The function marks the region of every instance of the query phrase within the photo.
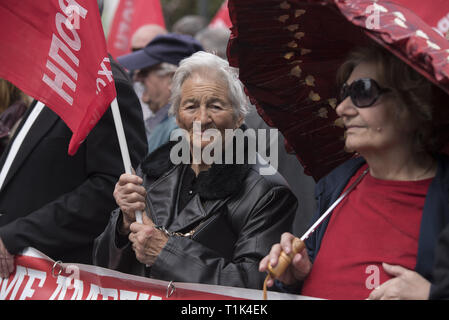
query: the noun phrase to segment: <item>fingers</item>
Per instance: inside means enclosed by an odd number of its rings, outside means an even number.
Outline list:
[[[8,275],[8,278],[10,274],[14,272],[15,267],[14,262],[14,257],[12,254],[10,257],[6,259]]]
[[[10,274],[14,271],[14,255],[11,255],[6,248],[3,243],[1,239],[0,240],[0,277],[3,278],[8,278]]]
[[[15,268],[14,261],[14,255],[11,255],[10,253],[9,258],[7,258],[7,261],[9,269],[8,269],[11,274],[13,272]]]
[[[131,224],[130,230],[132,231],[129,236],[129,239],[132,244],[132,248],[136,256],[136,258],[139,262],[149,265],[153,260],[151,255],[147,255],[147,251],[152,248],[150,248],[151,244],[149,241],[153,241],[153,232],[157,230],[153,228],[153,227],[135,222],[135,223]]]
[[[401,279],[397,277],[402,275],[409,270],[399,265],[392,265],[385,263],[382,264],[384,271],[393,277],[393,278],[385,282],[381,285],[372,290],[370,294],[366,300],[381,300],[398,299],[399,295],[398,286],[400,283]]]
[[[139,201],[144,202],[146,194],[146,190],[143,186],[130,183],[127,184],[122,186],[116,184],[113,195],[117,203],[118,202],[124,202],[122,203],[131,202],[135,202]]]
[[[292,260],[292,264],[295,270],[301,270],[301,272],[306,273],[310,263],[310,261],[307,253],[305,249],[302,253],[299,253],[294,256]]]
[[[415,292],[417,288],[409,287],[407,285],[407,278],[410,274],[410,270],[398,265],[392,265],[385,263],[381,264],[387,273],[393,277],[374,289],[370,294],[367,299],[370,300],[389,300],[406,299],[410,292]]]
[[[306,249],[303,249],[303,251],[294,255],[294,256],[292,260],[290,271],[291,270],[293,278],[297,280],[302,281],[308,276],[312,268],[312,264],[309,257]]]
[[[270,256],[268,255],[266,256],[260,261],[259,266],[259,271],[261,272],[265,272],[267,270],[268,266],[268,261],[270,258]]]
[[[143,183],[143,179],[140,177],[134,174],[127,174],[125,173],[120,176],[118,183],[119,185],[123,186],[127,184],[132,183],[130,184],[140,185]]]
[[[281,244],[282,249],[286,254],[290,254],[292,251],[292,242],[295,237],[290,233],[287,232],[282,234],[281,239],[280,246]]]
[[[8,278],[9,275],[6,260],[2,255],[0,258],[0,277],[3,278]]]
[[[122,174],[119,179],[119,180],[116,184],[114,192],[114,197],[116,198],[125,195],[136,193],[135,197],[141,196],[144,199],[146,192],[145,188],[142,186],[143,180],[139,176],[127,174]]]
[[[132,242],[136,242],[143,243],[152,235],[155,229],[151,226],[135,222],[133,223],[132,223],[130,227],[131,233],[129,237]],[[132,236],[132,241],[131,239]]]
[[[144,212],[142,215],[142,221],[144,225],[155,226],[154,222],[149,218],[151,217],[147,217],[149,216]]]
[[[282,251],[288,254],[292,251],[292,241],[294,237],[290,232],[282,234],[280,243],[273,245],[271,249],[269,254],[260,261],[259,266],[259,271],[264,272],[268,270],[269,264],[272,268],[276,267],[279,261],[279,257]],[[267,282],[267,287],[271,287],[274,283],[274,279],[268,279]]]
[[[269,264],[271,267],[276,267],[276,266],[278,263],[280,254],[281,254],[282,249],[280,244],[276,244],[274,245],[273,245],[269,255],[268,263],[267,263],[267,269]]]
[[[268,269],[268,265],[270,264],[273,268],[278,262],[278,258],[281,251],[280,246],[280,244],[277,244],[273,245],[271,250],[269,254],[262,259],[259,264],[259,271],[262,272],[266,272]],[[274,284],[274,279],[270,277],[267,281],[266,283],[267,287],[272,287]]]
[[[285,234],[282,234],[280,243],[278,244],[273,245],[268,255],[262,259],[259,265],[259,271],[264,272],[268,269],[268,265],[271,265],[271,267],[275,267],[277,265],[279,257],[282,251],[289,253],[292,251],[292,247],[291,242],[292,241],[294,237],[292,234],[288,233],[283,233]]]
[[[384,294],[384,287],[380,286],[372,290],[370,294],[367,299],[368,300],[381,300]]]
[[[278,259],[279,256],[281,251],[279,243],[272,246],[272,247],[269,254],[262,259],[259,264],[259,270],[260,272],[264,272],[268,270],[268,265],[274,266],[277,265]]]
[[[135,234],[136,234],[143,229],[144,225],[139,223],[138,223],[135,222],[130,225],[130,231]]]
[[[145,210],[145,205],[146,189],[142,186],[143,180],[139,176],[128,174],[122,174],[119,179],[115,187],[113,195],[118,205],[123,213],[124,213],[125,225],[135,221],[135,211],[141,211]]]
[[[274,284],[274,279],[270,277],[267,281],[266,284],[268,288],[272,287]]]
[[[385,263],[382,264],[384,270],[390,275],[396,277],[397,277],[407,272],[409,270],[399,265],[392,265]]]

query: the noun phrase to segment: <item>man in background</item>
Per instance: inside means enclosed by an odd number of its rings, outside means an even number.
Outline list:
[[[167,34],[167,30],[164,28],[156,24],[148,24],[142,26],[136,30],[131,39],[131,47],[133,52],[139,50],[143,48],[154,39],[157,35]]]
[[[154,39],[157,35],[167,34],[167,30],[159,25],[155,24],[148,24],[142,26],[136,30],[131,39],[131,47],[133,52],[139,50],[143,48]],[[141,97],[143,93],[144,89],[143,85],[137,80],[134,84],[134,89],[136,93],[139,98],[142,108],[144,122],[153,114],[146,103],[142,101]]]
[[[134,80],[140,82],[144,88],[141,98],[143,102],[147,104],[149,108],[152,112],[152,116],[145,120],[145,125],[147,134],[148,152],[150,153],[170,140],[170,134],[177,126],[174,117],[169,115],[168,111],[170,107],[169,101],[171,93],[171,88],[172,78],[181,60],[188,57],[197,51],[201,51],[202,47],[192,36],[173,34],[170,33],[165,35],[159,35],[144,48],[140,50],[118,58],[118,62],[126,68],[134,73]]]
[[[226,54],[228,41],[231,33],[229,29],[224,27],[216,27],[212,28],[206,28],[200,31],[195,35],[195,39],[199,41],[202,45],[205,51],[213,53],[217,55],[222,58],[227,60],[227,56]]]
[[[195,37],[197,33],[207,27],[208,21],[203,16],[197,15],[185,15],[176,21],[173,25],[171,29],[173,33],[188,35]]]

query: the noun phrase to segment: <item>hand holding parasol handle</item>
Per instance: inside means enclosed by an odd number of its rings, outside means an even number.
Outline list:
[[[366,169],[356,180],[353,184],[349,186],[345,192],[329,207],[326,211],[306,232],[301,238],[295,238],[292,242],[292,252],[288,255],[282,251],[279,257],[278,265],[274,268],[268,265],[269,276],[273,278],[277,278],[282,275],[290,263],[294,256],[296,254],[300,252],[306,247],[304,242],[316,229],[331,213],[334,208],[342,201],[344,197],[352,191],[352,190],[361,180],[367,173],[369,169]]]
[[[273,268],[270,263],[268,266],[268,270],[270,277],[274,279],[280,277],[285,271],[290,264],[294,256],[305,248],[305,244],[304,241],[298,238],[294,238],[292,242],[292,251],[290,254],[286,254],[283,250],[281,253],[279,257],[278,264],[274,267]]]
[[[368,172],[369,169],[366,169],[356,180],[353,184],[348,187],[347,189],[326,211],[306,232],[301,238],[294,238],[292,242],[292,252],[289,254],[287,254],[282,250],[278,259],[278,263],[274,268],[268,263],[268,273],[263,286],[263,297],[265,301],[267,297],[267,282],[269,278],[275,279],[280,277],[285,271],[290,264],[294,256],[305,248],[305,244],[304,242],[316,229],[331,213],[334,208],[344,199],[361,180]]]
[[[282,250],[279,256],[277,265],[273,268],[269,263],[267,267],[268,272],[263,285],[263,299],[266,300],[267,298],[267,282],[270,278],[273,279],[279,278],[283,274],[290,264],[294,256],[298,253],[304,250],[305,244],[303,240],[295,237],[292,242],[292,250],[290,254],[288,254],[283,251]]]

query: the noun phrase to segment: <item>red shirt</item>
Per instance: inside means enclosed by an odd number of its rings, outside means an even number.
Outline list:
[[[416,263],[419,233],[423,208],[427,191],[432,179],[417,181],[393,181],[376,179],[368,173],[361,181],[334,210],[331,216],[319,250],[310,273],[303,285],[302,295],[331,299],[366,299],[375,287],[392,278],[382,269],[382,262],[401,266],[414,270]],[[347,188],[358,178],[367,167],[365,164],[349,181]]]

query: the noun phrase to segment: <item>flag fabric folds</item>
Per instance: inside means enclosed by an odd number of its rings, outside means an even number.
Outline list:
[[[160,2],[160,0],[120,0],[113,19],[107,42],[108,50],[113,57],[116,58],[131,52],[131,38],[135,31],[140,27],[147,24],[156,24],[165,28],[164,18]]]
[[[232,23],[229,15],[228,4],[228,0],[225,0],[216,14],[211,21],[209,25],[209,28],[222,27],[228,28],[232,27]]]
[[[102,116],[116,96],[116,92],[97,4],[95,0],[80,1],[76,0],[48,0],[44,1],[26,0],[16,1],[0,0],[0,77],[8,80],[32,97],[42,102],[58,114],[71,130],[73,134],[68,151],[70,155],[75,154],[79,146]]]

